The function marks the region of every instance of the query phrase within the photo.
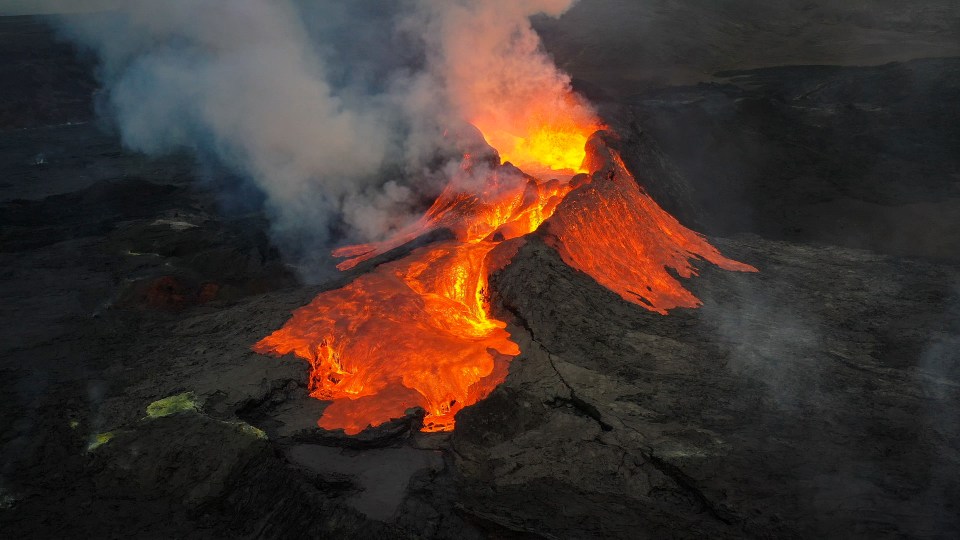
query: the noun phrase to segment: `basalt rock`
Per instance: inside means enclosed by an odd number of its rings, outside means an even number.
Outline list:
[[[409,244],[318,286],[302,286],[270,244],[260,208],[228,213],[196,179],[191,158],[151,159],[123,150],[116,138],[91,124],[65,124],[89,118],[90,78],[77,79],[74,93],[24,93],[19,75],[0,78],[17,96],[0,104],[0,375],[0,532],[15,538],[140,536],[218,538],[736,538],[881,537],[954,538],[960,536],[960,414],[960,270],[948,255],[957,238],[949,227],[926,227],[951,222],[956,158],[952,153],[956,61],[942,59],[873,68],[790,68],[731,74],[726,84],[667,89],[627,98],[615,108],[624,160],[662,207],[698,218],[730,237],[709,239],[728,257],[757,266],[759,274],[726,272],[698,263],[699,276],[682,282],[704,303],[699,309],[673,309],[666,317],[625,301],[567,265],[539,234],[530,237],[492,281],[492,305],[521,349],[504,382],[485,399],[459,413],[453,434],[416,434],[418,413],[373,432],[364,444],[316,428],[326,404],[309,396],[307,363],[297,358],[257,356],[249,348],[317,295],[408,252]],[[845,208],[863,208],[861,224],[880,214],[901,237],[870,236],[875,251],[853,250],[850,238],[790,231],[797,227],[829,231]],[[50,36],[12,34],[6,19],[0,25],[3,50],[35,50],[34,62],[66,62]],[[757,202],[760,220],[720,203],[745,193]],[[145,419],[147,407],[172,396],[183,396],[157,418]],[[790,177],[788,197],[768,187]],[[832,132],[818,128],[824,118],[841,118]],[[33,67],[29,64],[0,63],[5,73]],[[215,295],[202,289],[207,282],[222,285]],[[821,213],[802,209],[834,204]]]

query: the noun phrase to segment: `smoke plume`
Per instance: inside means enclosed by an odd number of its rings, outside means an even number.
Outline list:
[[[331,242],[376,240],[408,222],[437,191],[449,164],[464,149],[484,144],[465,123],[473,123],[485,131],[521,134],[532,115],[593,115],[587,107],[570,97],[570,82],[543,52],[528,17],[540,13],[556,17],[569,8],[573,0],[418,0],[403,2],[365,0],[345,6],[281,0],[266,2],[258,0],[131,0],[108,12],[59,19],[64,35],[97,56],[103,91],[98,107],[117,127],[126,147],[155,156],[186,149],[254,183],[261,190],[277,243],[302,264],[327,252]]]

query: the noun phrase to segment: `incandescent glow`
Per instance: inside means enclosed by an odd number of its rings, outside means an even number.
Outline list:
[[[362,262],[407,243],[435,229],[448,229],[460,242],[473,243],[488,239],[509,240],[532,232],[553,212],[571,188],[569,183],[553,179],[545,182],[525,175],[514,168],[504,167],[491,168],[484,164],[474,165],[470,156],[465,156],[461,169],[462,176],[454,177],[422,217],[384,241],[345,247],[333,251],[334,256],[348,259],[337,265],[340,270],[347,270]]]
[[[539,175],[551,170],[555,174],[570,176],[577,173],[588,172],[582,167],[585,156],[584,148],[588,138],[595,128],[590,126],[587,130],[571,125],[569,126],[545,126],[520,136],[503,131],[485,131],[485,137],[490,145],[501,150],[501,157],[504,162],[509,162],[530,173]]]
[[[567,263],[632,303],[662,314],[675,307],[696,307],[700,303],[667,269],[686,279],[696,273],[689,260],[700,258],[729,270],[756,271],[752,267],[724,258],[705,238],[681,225],[641,190],[615,151],[607,147],[600,136],[591,138],[577,156],[568,157],[564,148],[550,148],[554,140],[567,144],[569,132],[554,133],[545,125],[541,141],[535,129],[529,139],[544,146],[543,154],[527,154],[541,170],[557,170],[568,159],[580,160],[571,173],[583,166],[594,173],[569,180],[540,180],[507,165],[478,164],[465,155],[460,176],[455,176],[423,217],[385,241],[336,249],[335,256],[347,258],[339,267],[346,270],[435,229],[450,230],[456,238],[419,248],[398,260],[378,266],[342,288],[321,293],[308,305],[298,309],[284,326],[253,346],[258,353],[280,355],[293,353],[311,363],[310,395],[332,402],[317,424],[326,429],[343,429],[348,435],[404,415],[405,410],[418,405],[426,411],[423,431],[452,430],[456,412],[484,398],[506,377],[510,360],[521,352],[506,330],[507,324],[491,315],[489,275],[507,264],[525,240],[520,238],[544,226],[544,238]]]
[[[588,164],[594,171],[592,182],[569,195],[548,223],[547,242],[556,249],[566,264],[589,275],[602,286],[618,294],[625,300],[664,315],[671,309],[679,307],[694,308],[702,304],[669,270],[685,279],[698,274],[690,259],[702,259],[729,271],[756,272],[754,267],[725,258],[701,235],[685,227],[655,202],[638,184],[623,163],[619,155],[596,140],[591,141]]]
[[[424,431],[451,430],[456,412],[484,397],[506,377],[508,361],[520,351],[505,329],[506,323],[489,316],[489,274],[507,263],[517,244],[506,242],[535,230],[554,211],[571,186],[556,180],[541,182],[510,167],[475,166],[467,156],[461,169],[467,179],[480,174],[485,184],[473,193],[464,192],[465,178],[455,177],[422,218],[384,242],[337,249],[336,256],[353,257],[340,265],[343,270],[441,227],[452,231],[457,239],[417,249],[402,259],[380,266],[345,287],[320,294],[312,303],[296,311],[290,322],[255,345],[255,351],[267,354],[295,354],[313,366],[310,384],[311,396],[334,401],[318,423],[326,429],[343,428],[348,435],[401,416],[409,408],[417,405],[427,410]]]
[[[489,265],[498,258],[490,254],[498,245],[491,242],[464,243],[449,241],[417,249],[405,258],[380,266],[342,288],[320,294],[310,304],[296,311],[290,321],[281,329],[260,341],[254,348],[260,353],[295,354],[311,363],[310,391],[315,398],[334,401],[325,411],[318,424],[325,429],[343,429],[349,434],[403,415],[406,409],[421,405],[427,412],[424,431],[452,429],[454,413],[484,397],[506,376],[508,360],[520,351],[510,339],[503,322],[489,317],[486,294]]]
[[[596,131],[601,128],[601,124],[591,109],[577,95],[570,93],[559,99],[550,100],[548,96],[539,96],[520,115],[507,117],[502,114],[489,113],[474,119],[473,123],[483,134],[488,144],[498,150],[503,162],[509,162],[535,176],[571,176],[578,173],[589,172],[583,165],[587,140]]]

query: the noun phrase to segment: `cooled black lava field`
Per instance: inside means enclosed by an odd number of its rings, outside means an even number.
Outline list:
[[[520,350],[501,385],[458,413],[453,431],[421,433],[422,408],[355,435],[316,426],[329,402],[311,398],[310,365],[294,355],[267,357],[251,349],[320,293],[334,290],[451,235],[442,229],[344,271],[314,271],[278,230],[277,217],[256,185],[203,148],[148,153],[132,146],[109,106],[102,59],[64,34],[63,19],[37,15],[0,16],[0,538],[959,538],[960,520],[960,4],[950,1],[800,1],[582,0],[558,17],[531,17],[547,57],[571,76],[572,88],[589,100],[642,191],[731,259],[755,266],[758,272],[730,272],[695,259],[696,278],[680,280],[703,304],[661,314],[630,302],[562,259],[547,225],[526,236],[509,263],[491,274],[485,298]],[[328,251],[350,237],[349,221],[324,230]],[[351,9],[375,12],[391,2],[364,0]],[[335,31],[363,34],[363,26]]]

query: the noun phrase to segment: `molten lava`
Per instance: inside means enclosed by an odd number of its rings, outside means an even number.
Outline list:
[[[756,272],[754,267],[725,258],[701,235],[683,226],[642,190],[617,153],[608,147],[598,137],[590,141],[588,165],[595,171],[592,182],[570,194],[548,223],[548,243],[556,249],[566,264],[589,275],[600,284],[628,301],[665,315],[669,309],[680,307],[698,307],[701,302],[667,271],[672,268],[682,279],[697,275],[690,258],[700,258],[729,271]]]
[[[337,249],[335,256],[349,258],[338,266],[345,270],[437,229],[449,229],[456,239],[422,247],[393,262],[383,264],[340,289],[320,293],[309,305],[297,310],[283,327],[254,345],[256,352],[280,355],[292,353],[312,364],[311,396],[332,402],[317,424],[352,434],[400,416],[415,405],[425,408],[424,431],[452,430],[455,413],[485,397],[506,377],[510,360],[520,352],[501,321],[490,315],[488,276],[507,264],[520,245],[518,238],[546,225],[546,239],[567,264],[593,277],[598,283],[646,309],[664,314],[673,307],[696,307],[700,302],[666,270],[671,267],[684,279],[697,273],[689,260],[698,257],[729,270],[756,271],[751,267],[725,258],[700,235],[684,227],[641,190],[616,153],[596,137],[588,140],[582,129],[552,131],[549,125],[534,129],[503,154],[518,161],[534,159],[541,169],[563,168],[572,173],[584,167],[594,173],[565,180],[541,180],[524,174],[512,166],[475,163],[466,155],[459,176],[455,176],[423,217],[385,241]]]
[[[510,339],[504,323],[488,316],[487,279],[498,243],[449,241],[417,249],[403,259],[383,265],[342,288],[320,294],[310,304],[296,311],[290,321],[281,329],[259,342],[255,347],[258,352],[280,354],[292,353],[309,361],[313,367],[310,383],[312,397],[333,400],[318,424],[327,429],[343,428],[349,434],[403,415],[405,410],[418,404],[428,412],[424,429],[428,431],[452,428],[454,413],[484,397],[506,377],[508,360],[520,351]]]
[[[559,98],[551,100],[548,96],[540,96],[541,100],[526,107],[525,114],[507,117],[501,111],[491,111],[472,122],[483,134],[488,144],[497,149],[504,163],[509,162],[530,174],[549,177],[557,176],[568,177],[578,173],[590,172],[583,167],[586,143],[590,136],[602,127],[590,108],[573,93],[568,93]]]
[[[509,359],[520,353],[505,330],[506,324],[489,316],[487,277],[507,263],[515,246],[503,242],[531,232],[550,216],[571,187],[554,179],[543,183],[511,167],[475,164],[467,157],[460,171],[421,219],[384,242],[349,247],[335,251],[335,255],[354,257],[340,264],[342,270],[406,243],[431,230],[445,228],[453,232],[457,239],[417,249],[402,259],[380,266],[340,289],[320,294],[312,303],[296,311],[289,323],[255,345],[256,352],[285,355],[292,352],[313,366],[310,384],[311,396],[333,400],[318,424],[327,429],[343,428],[348,435],[401,416],[409,407],[420,406],[427,410],[424,431],[451,430],[455,413],[484,397],[505,378]],[[478,174],[485,182],[477,192],[466,192]]]
[[[553,179],[546,182],[525,175],[515,168],[504,166],[490,168],[486,163],[474,164],[468,154],[461,165],[461,175],[454,177],[433,204],[419,220],[399,231],[385,241],[345,247],[333,251],[334,257],[349,258],[338,265],[339,270],[347,270],[362,262],[407,243],[433,230],[446,229],[453,233],[459,242],[472,243],[496,237],[500,240],[509,240],[532,232],[551,214],[570,190],[570,184]]]

